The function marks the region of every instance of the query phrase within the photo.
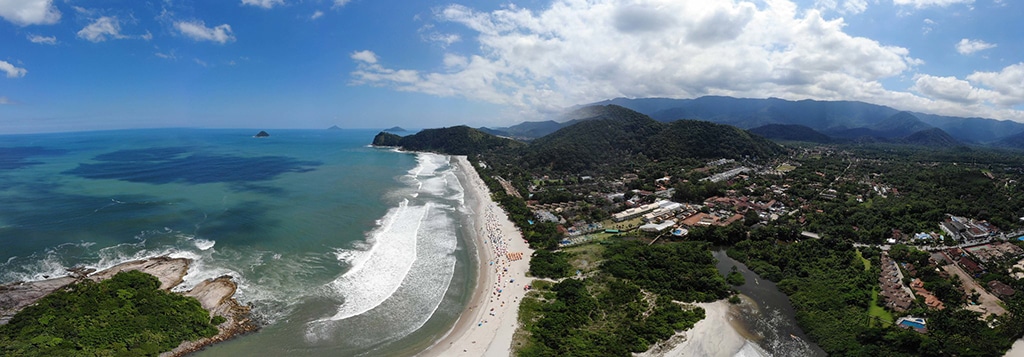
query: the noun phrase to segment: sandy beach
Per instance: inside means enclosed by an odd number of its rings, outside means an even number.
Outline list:
[[[519,304],[526,292],[525,287],[533,281],[526,276],[532,251],[524,241],[521,234],[501,208],[490,197],[490,191],[465,156],[455,156],[452,162],[459,167],[460,179],[464,180],[465,193],[474,215],[475,241],[477,263],[479,267],[474,292],[461,316],[445,336],[419,355],[426,356],[509,356],[511,352],[512,337],[518,326],[518,312]]]
[[[1011,348],[1004,356],[1007,357],[1024,357],[1024,338],[1019,340],[1015,341]]]
[[[677,334],[666,341],[656,345],[646,352],[634,355],[643,357],[680,356],[726,356],[747,355],[741,352],[747,344],[746,339],[737,331],[733,321],[735,319],[733,306],[725,300],[720,300],[712,303],[699,303],[694,305],[704,308],[705,312],[705,318],[695,324],[693,328]]]

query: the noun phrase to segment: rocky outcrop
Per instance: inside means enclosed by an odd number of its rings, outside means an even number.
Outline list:
[[[163,353],[160,357],[181,356],[194,352],[214,343],[221,342],[242,334],[258,329],[258,324],[250,318],[250,307],[241,305],[232,297],[238,288],[230,276],[222,276],[215,279],[206,280],[197,285],[183,295],[193,297],[200,301],[201,305],[210,312],[211,317],[216,316],[223,316],[227,320],[217,326],[220,333],[213,337],[192,341],[186,341],[171,351]]]
[[[263,138],[271,136],[265,131],[261,131],[254,136],[254,137],[259,138]]]
[[[34,303],[43,297],[55,291],[76,281],[76,277],[65,277],[33,282],[17,282],[0,286],[0,325],[7,324],[12,317],[19,311],[28,306]]]

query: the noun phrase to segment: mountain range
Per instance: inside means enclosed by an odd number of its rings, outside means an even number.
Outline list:
[[[915,143],[907,140],[911,135],[927,130],[938,129],[954,140],[955,145],[968,144],[1024,148],[1024,124],[1010,121],[981,118],[968,118],[944,116],[896,110],[890,107],[854,101],[821,101],[811,100],[791,101],[777,98],[755,99],[714,96],[707,96],[694,99],[645,98],[641,99],[620,98],[584,105],[557,120],[526,122],[503,128],[480,128],[485,132],[524,140],[537,139],[586,118],[585,108],[614,104],[645,114],[658,121],[670,122],[682,119],[701,120],[730,125],[743,129],[763,128],[767,125],[799,125],[812,131],[800,130],[808,135],[803,137],[798,133],[788,133],[780,140],[823,142],[822,134],[832,140],[862,142],[886,142]],[[935,136],[936,131],[920,136]]]
[[[772,157],[783,153],[782,147],[764,138],[732,126],[703,121],[681,120],[668,123],[656,121],[644,114],[616,105],[584,107],[569,114],[577,117],[566,126],[526,144],[464,126],[425,130],[405,137],[381,131],[374,139],[373,146],[396,146],[415,151],[434,151],[451,154],[468,155],[485,154],[514,156],[519,166],[554,172],[595,173],[608,169],[626,167],[652,161],[725,158],[736,159]]]

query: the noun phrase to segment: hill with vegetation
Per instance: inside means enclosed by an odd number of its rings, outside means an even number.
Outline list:
[[[895,114],[881,121],[870,126],[869,128],[879,133],[882,137],[891,138],[905,137],[914,133],[933,128],[932,126],[923,122],[911,113],[903,111]]]
[[[610,105],[580,109],[573,124],[526,144],[518,141],[503,138],[464,126],[424,130],[414,135],[403,137],[382,131],[374,138],[373,146],[395,146],[414,151],[433,151],[459,155],[490,154],[516,158],[516,164],[524,169],[538,169],[543,171],[584,173],[605,168],[621,168],[630,165],[639,165],[652,160],[665,161],[688,159],[711,159],[724,158],[735,159],[771,157],[783,153],[782,148],[768,140],[731,126],[701,121],[682,120],[669,123],[658,122],[643,114],[620,106]]]
[[[934,147],[952,147],[961,146],[962,144],[943,130],[938,128],[932,128],[914,133],[902,139],[902,142],[907,144]]]
[[[576,172],[583,173],[640,164],[652,160],[706,159],[717,158],[741,159],[751,157],[768,157],[782,153],[782,148],[766,139],[746,132],[735,127],[707,122],[684,120],[667,123],[658,122],[643,114],[620,106],[609,105],[584,108],[594,116],[579,120],[574,124],[532,142],[523,155],[522,161],[525,166],[556,172]]]
[[[98,282],[85,280],[44,297],[15,315],[8,324],[0,326],[0,356],[156,356],[162,352],[170,351],[182,342],[213,336],[218,333],[216,325],[225,321],[223,317],[218,316],[211,319],[208,313],[195,298],[170,293],[159,289],[160,281],[154,276],[137,271],[125,271],[114,275],[111,279]]]
[[[1024,132],[1023,132],[1002,139],[997,143],[993,145],[1007,148],[1020,149],[1024,149]]]
[[[509,137],[522,140],[530,140],[545,136],[558,130],[565,126],[565,124],[550,120],[548,121],[524,122],[513,126],[493,129],[487,128],[480,128],[479,130],[495,135]]]
[[[402,137],[388,132],[382,132],[376,135],[373,141],[374,146],[397,146],[407,150],[439,152],[456,155],[475,155],[486,152],[505,150],[514,150],[526,145],[514,140],[503,138],[474,129],[467,126],[456,126],[447,128],[431,129],[426,129],[412,135]]]
[[[773,140],[786,141],[799,141],[804,142],[827,143],[833,141],[830,137],[806,126],[801,125],[769,124],[748,130],[748,132]]]
[[[824,133],[840,132],[845,130],[863,128],[873,130],[872,134],[890,138],[898,138],[932,127],[941,128],[960,142],[991,144],[998,146],[1006,145],[1001,139],[1024,132],[1024,124],[1006,120],[954,117],[901,111],[889,107],[854,101],[824,101],[808,100],[792,101],[776,98],[760,99],[738,98],[718,96],[707,96],[694,99],[643,98],[639,99],[619,98],[595,103],[591,105],[618,105],[644,113],[659,121],[672,121],[682,119],[696,119],[731,125],[746,129],[772,124],[791,124],[802,125]],[[853,132],[843,137],[863,136],[864,132]]]

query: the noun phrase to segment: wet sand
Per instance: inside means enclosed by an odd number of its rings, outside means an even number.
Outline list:
[[[511,352],[512,337],[518,326],[518,306],[526,292],[524,288],[533,281],[526,277],[530,258],[533,252],[523,240],[522,236],[503,210],[490,198],[490,192],[476,171],[464,156],[455,156],[452,162],[458,166],[457,174],[464,184],[468,204],[473,211],[475,232],[474,239],[478,269],[475,289],[467,306],[451,330],[441,339],[419,355],[426,356],[509,356]]]

